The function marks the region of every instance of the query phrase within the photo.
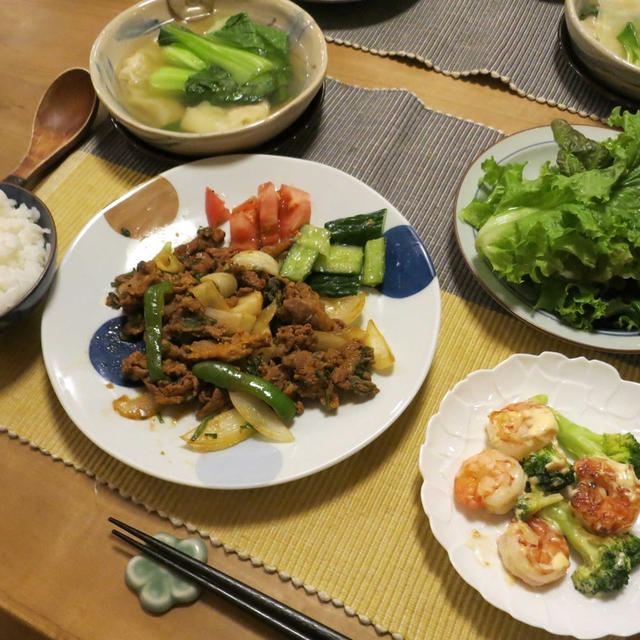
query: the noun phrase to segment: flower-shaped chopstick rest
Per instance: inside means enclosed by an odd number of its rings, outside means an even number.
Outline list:
[[[164,613],[177,604],[189,604],[196,600],[201,593],[201,589],[192,583],[179,577],[165,567],[145,556],[139,555],[132,558],[127,565],[125,571],[125,581],[128,586],[137,593],[143,608],[149,612],[157,614]],[[168,533],[162,532],[154,534],[155,538],[185,553],[198,560],[206,562],[208,556],[206,547],[202,539],[193,537],[184,539],[178,538]]]

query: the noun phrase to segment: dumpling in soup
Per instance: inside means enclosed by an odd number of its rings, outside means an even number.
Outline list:
[[[212,105],[207,102],[203,102],[194,107],[187,107],[180,123],[180,129],[185,132],[202,133],[214,133],[228,131],[244,127],[267,117],[270,109],[268,101],[264,100],[255,104],[243,105],[232,107],[220,107]]]

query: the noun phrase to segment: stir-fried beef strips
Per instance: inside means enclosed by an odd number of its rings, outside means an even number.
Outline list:
[[[303,282],[288,282],[284,291],[284,297],[277,316],[283,324],[309,324],[315,329],[325,331],[332,331],[341,329],[345,326],[341,321],[332,319],[327,314],[320,300],[319,295]]]
[[[316,332],[338,332],[344,328],[344,323],[329,317],[319,296],[305,283],[291,281],[247,268],[230,261],[237,251],[223,246],[224,232],[206,227],[199,230],[194,239],[175,248],[172,255],[179,261],[179,269],[164,271],[155,259],[140,263],[131,272],[116,276],[106,302],[110,306],[121,309],[127,317],[122,333],[131,337],[139,337],[144,330],[144,293],[149,286],[169,279],[174,290],[166,299],[162,326],[163,370],[165,378],[153,383],[150,378],[144,353],[137,351],[123,361],[122,369],[126,378],[144,383],[158,405],[176,405],[194,401],[198,419],[217,413],[230,406],[227,393],[197,378],[189,368],[198,361],[211,360],[231,362],[272,382],[295,401],[300,414],[304,410],[303,401],[316,400],[328,409],[336,409],[345,395],[371,397],[379,391],[371,379],[373,351],[357,339],[348,341],[340,348],[319,349]],[[189,292],[204,275],[216,271],[226,271],[234,275],[238,283],[238,291],[226,300],[231,308],[244,295],[257,291],[263,294],[263,308],[276,300],[277,310],[270,324],[270,330],[256,334],[223,325],[209,316],[201,301]]]

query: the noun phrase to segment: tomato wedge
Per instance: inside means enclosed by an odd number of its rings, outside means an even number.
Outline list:
[[[213,190],[206,186],[205,195],[205,211],[209,227],[218,227],[229,219],[231,214],[227,208],[223,199]]]
[[[241,204],[233,208],[230,219],[230,246],[240,250],[255,249],[259,248],[259,229],[258,206],[258,199],[253,196]]]
[[[258,187],[259,226],[260,230],[260,242],[261,246],[272,245],[277,243],[280,239],[279,230],[279,197],[274,185],[272,182],[266,182]]]
[[[280,238],[285,239],[294,236],[303,225],[310,223],[311,213],[311,207],[310,196],[307,192],[292,186],[282,184],[279,193],[280,199],[279,214]]]

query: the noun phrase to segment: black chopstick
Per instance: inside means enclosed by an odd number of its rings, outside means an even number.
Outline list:
[[[144,553],[164,564],[184,577],[206,588],[277,629],[287,637],[299,640],[349,640],[345,636],[232,577],[127,524],[109,516],[109,521],[140,539],[144,544],[113,528],[112,533]]]

